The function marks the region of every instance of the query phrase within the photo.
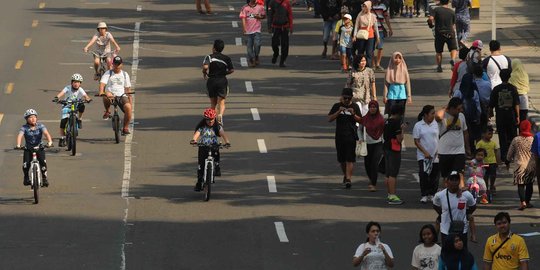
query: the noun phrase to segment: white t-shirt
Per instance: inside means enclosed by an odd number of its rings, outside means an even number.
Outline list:
[[[366,255],[362,261],[360,265],[360,270],[387,270],[387,268],[384,254],[380,248],[376,245],[373,245],[368,242],[366,243],[362,243],[357,249],[355,253],[354,257],[360,257],[366,248],[370,247],[371,252]],[[389,246],[383,243],[382,244],[386,251],[391,258],[393,258],[393,254]]]
[[[468,191],[463,191],[459,199],[456,194],[448,192],[450,205],[452,208],[452,220],[460,220],[464,221],[465,225],[463,233],[467,233],[468,229],[468,223],[466,213],[467,208],[475,205],[476,202],[472,194]],[[436,193],[433,199],[433,204],[442,208],[441,221],[440,228],[440,232],[447,235],[450,228],[450,223],[451,221],[448,206],[447,196],[446,193],[447,189],[445,189],[437,193]]]
[[[436,154],[438,149],[439,137],[439,127],[436,121],[433,121],[429,124],[422,120],[415,124],[413,131],[413,139],[419,139],[420,143],[427,152],[434,158],[433,162],[438,164],[438,158]],[[424,153],[417,148],[417,160],[424,160],[425,158]]]
[[[81,87],[76,91],[72,91],[72,89],[71,85],[67,85],[62,91],[64,94],[65,100],[82,99],[87,95],[83,88]]]
[[[504,55],[499,55],[495,56],[491,56],[487,65],[486,71],[489,78],[490,78],[492,89],[496,86],[502,83],[502,81],[500,77],[500,70],[509,68],[509,63],[507,59]],[[499,64],[500,68],[497,65],[494,61],[494,60]]]
[[[438,262],[441,251],[441,247],[435,243],[432,247],[425,247],[423,243],[416,246],[413,252],[412,260],[411,265],[421,270],[434,270],[438,269]]]
[[[439,154],[451,155],[458,154],[465,154],[464,136],[463,132],[467,130],[467,125],[465,120],[465,116],[461,113],[459,113],[459,117],[455,124],[454,129],[447,131],[443,136],[439,138],[438,150]],[[453,120],[453,116],[445,112],[444,117],[441,122],[438,123],[439,129],[440,134],[443,134],[447,129],[447,127],[451,125]]]
[[[100,83],[106,84],[106,91],[113,93],[114,96],[122,96],[125,92],[125,88],[131,87],[130,78],[128,73],[123,70],[118,74],[111,70],[105,72],[102,77]],[[111,75],[112,72],[112,77]]]

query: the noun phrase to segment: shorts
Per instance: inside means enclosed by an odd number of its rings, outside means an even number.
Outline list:
[[[383,49],[384,41],[385,36],[384,31],[379,31],[379,42],[376,47],[376,49]]]
[[[443,178],[447,178],[450,174],[453,171],[457,171],[458,173],[462,173],[464,169],[465,165],[465,154],[451,154],[447,155],[439,154],[439,164],[441,175]]]
[[[224,77],[211,77],[213,78],[208,78],[207,83],[207,89],[208,95],[211,99],[212,98],[220,97],[225,99],[229,92],[228,82],[226,78]]]
[[[114,103],[115,101],[118,105],[118,106],[123,113],[125,113],[124,108],[125,105],[129,103],[130,103],[129,100],[128,96],[124,95],[120,96],[115,96],[114,99]]]
[[[340,46],[339,48],[339,52],[343,55],[347,55],[348,57],[352,56],[352,48],[348,48],[344,46]]]
[[[353,138],[349,139],[340,139],[336,138],[335,143],[336,148],[337,152],[337,159],[339,163],[350,162],[356,162],[356,155],[355,150],[356,146],[356,142]]]
[[[413,7],[414,5],[414,0],[404,0],[403,3],[404,1],[404,6],[409,7]]]
[[[435,49],[436,53],[442,53],[444,49],[444,45],[446,44],[448,49],[448,51],[457,50],[457,41],[454,33],[450,34],[446,34],[436,33],[435,36]]]
[[[385,176],[388,177],[392,177],[396,178],[399,173],[401,161],[401,152],[398,152],[387,149],[384,149],[385,165]]]

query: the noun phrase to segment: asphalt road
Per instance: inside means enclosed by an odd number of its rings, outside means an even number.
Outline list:
[[[334,125],[326,121],[326,115],[340,93],[345,80],[336,61],[321,59],[321,20],[313,18],[300,7],[295,9],[296,26],[286,70],[270,64],[270,35],[263,34],[262,67],[251,69],[241,66],[240,58],[245,56],[245,47],[235,45],[242,28],[233,27],[244,1],[212,1],[216,16],[197,15],[192,2],[171,0],[135,1],[64,1],[47,2],[10,1],[0,11],[0,27],[3,37],[0,43],[0,82],[4,88],[0,98],[0,150],[0,189],[0,269],[345,269],[351,267],[351,258],[357,246],[365,239],[364,226],[370,220],[382,222],[382,240],[390,245],[396,258],[396,269],[409,269],[411,255],[422,224],[433,222],[436,216],[430,205],[419,204],[419,187],[413,174],[418,171],[411,136],[406,136],[406,149],[398,182],[398,194],[407,202],[401,206],[388,206],[385,201],[384,180],[380,178],[377,193],[369,193],[362,161],[356,164],[352,190],[343,190],[333,142]],[[91,56],[81,51],[100,20],[105,20],[121,46],[126,69],[135,81],[134,133],[119,144],[114,144],[110,122],[101,120],[103,109],[99,99],[88,105],[79,145],[80,154],[73,157],[58,147],[47,153],[51,186],[43,190],[40,205],[32,205],[32,191],[22,186],[21,153],[12,150],[18,128],[24,123],[22,115],[27,108],[34,107],[55,138],[58,134],[59,106],[50,102],[55,93],[68,84],[72,73],[79,72],[86,78],[82,88],[95,93],[98,84],[92,80]],[[209,105],[200,69],[203,57],[211,52],[212,43],[217,37],[226,42],[225,52],[233,59],[235,73],[229,76],[231,89],[224,122],[233,147],[222,152],[222,176],[217,179],[210,202],[202,202],[202,194],[194,192],[197,149],[187,144],[204,108]],[[386,55],[395,50],[403,51],[413,79],[413,104],[407,107],[407,118],[412,123],[424,104],[443,105],[447,100],[449,64],[442,75],[434,72],[431,40],[423,18],[394,20],[394,37],[386,41]],[[510,211],[515,232],[538,231],[539,210],[517,211],[517,196],[508,174],[500,178],[496,203],[480,207],[476,214],[480,243],[470,245],[476,259],[480,261],[485,239],[494,232],[492,217],[500,210]],[[540,253],[540,237],[532,237],[527,240],[532,257]],[[382,94],[382,73],[377,73],[378,97]],[[268,179],[275,179],[276,192],[270,192]],[[254,120],[253,108],[259,113],[260,120]],[[18,70],[14,68],[19,60],[23,61]]]

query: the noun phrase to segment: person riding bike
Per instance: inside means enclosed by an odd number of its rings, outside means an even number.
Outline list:
[[[199,146],[198,153],[198,159],[197,182],[195,186],[195,191],[201,191],[202,186],[205,161],[208,154],[208,147],[212,147],[212,153],[215,163],[215,176],[221,176],[220,165],[220,156],[218,144],[218,137],[222,137],[224,139],[226,148],[230,147],[229,141],[222,126],[216,121],[216,111],[211,108],[207,108],[203,113],[203,118],[197,125],[192,139],[189,144],[202,144],[205,146]]]
[[[123,61],[120,56],[116,56],[113,60],[113,68],[104,74],[101,79],[99,89],[99,95],[104,95],[103,100],[105,111],[103,117],[104,121],[110,118],[110,114],[109,110],[111,105],[111,100],[115,99],[120,108],[124,113],[124,117],[122,135],[130,134],[129,125],[132,113],[131,86],[130,77],[128,73],[122,70],[123,65]]]
[[[71,76],[71,84],[66,86],[57,94],[53,100],[54,102],[58,102],[61,97],[65,96],[65,101],[70,101],[84,98],[87,102],[91,102],[92,99],[89,97],[81,86],[83,81],[83,77],[78,73],[76,73]],[[69,118],[70,106],[72,106],[68,104],[63,106],[61,111],[60,132],[61,137],[59,140],[59,146],[63,148],[66,144],[65,139],[65,130],[67,122]],[[78,117],[77,121],[79,129],[82,129],[82,117],[85,110],[85,106],[83,103],[79,103],[77,109],[78,113]]]
[[[31,148],[41,145],[43,134],[48,141],[48,147],[52,147],[53,145],[51,136],[43,123],[38,123],[37,120],[38,113],[33,109],[27,109],[24,115],[26,122],[21,128],[16,139],[16,149],[23,149],[22,140],[24,137],[26,149]],[[25,149],[23,157],[23,167],[24,179],[23,183],[25,186],[30,185],[29,174],[30,164],[32,160],[32,155],[31,151]],[[43,149],[40,149],[37,153],[37,157],[39,161],[41,168],[43,183],[43,187],[48,187],[49,183],[47,179],[47,167],[45,153]]]
[[[111,52],[111,43],[113,43],[115,47],[115,53],[117,53],[121,50],[118,44],[111,33],[107,31],[108,29],[106,22],[99,22],[97,26],[97,33],[92,37],[88,43],[83,49],[85,53],[89,51],[89,47],[96,43],[95,52],[99,55],[94,55],[94,63],[95,75],[94,80],[99,80],[99,75],[98,70],[100,63],[100,56]],[[107,57],[107,64],[109,71],[112,67],[112,56],[109,54]]]

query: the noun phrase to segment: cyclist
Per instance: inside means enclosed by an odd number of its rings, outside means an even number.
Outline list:
[[[91,98],[89,97],[81,86],[83,81],[83,77],[78,73],[76,73],[71,76],[71,84],[64,87],[55,97],[53,101],[57,103],[61,97],[65,96],[65,101],[70,101],[84,98],[87,102],[91,102]],[[59,140],[59,146],[63,148],[66,144],[65,139],[65,130],[68,119],[69,119],[70,105],[63,105],[61,112],[60,133],[61,137]],[[85,110],[85,106],[83,103],[79,103],[77,109],[78,113],[78,117],[77,121],[79,129],[82,129],[82,116]]]
[[[88,43],[83,49],[84,52],[88,52],[90,46],[92,46],[95,42],[96,46],[95,51],[99,56],[94,55],[94,63],[95,75],[94,80],[99,80],[99,75],[98,70],[100,63],[100,56],[107,53],[111,52],[111,41],[115,47],[115,53],[118,53],[121,49],[111,33],[107,31],[108,29],[106,22],[99,22],[97,26],[97,33],[92,37]],[[111,58],[112,58],[110,54],[107,57],[107,63],[108,69],[112,69]]]
[[[24,136],[26,148],[31,148],[40,145],[43,135],[45,136],[48,141],[48,147],[52,147],[53,145],[51,136],[43,123],[38,123],[37,120],[38,113],[33,109],[27,109],[24,115],[26,122],[21,128],[16,139],[16,148],[21,149],[23,148],[21,144]],[[29,171],[32,155],[30,151],[26,150],[25,149],[23,157],[23,167],[24,179],[23,183],[25,186],[30,185],[29,175]],[[43,149],[39,149],[37,155],[41,168],[43,182],[43,186],[48,187],[46,158]]]
[[[122,135],[130,134],[129,128],[132,112],[131,86],[130,77],[127,72],[122,70],[123,64],[123,60],[119,55],[113,58],[113,68],[104,74],[101,79],[99,89],[99,95],[104,95],[103,100],[105,111],[103,117],[104,121],[110,118],[109,108],[110,108],[112,99],[116,100],[120,108],[124,114],[124,120],[123,124]]]
[[[212,155],[215,161],[215,176],[221,176],[220,167],[220,158],[219,147],[215,146],[218,144],[218,137],[222,137],[224,139],[226,148],[230,147],[229,141],[222,126],[216,121],[216,111],[211,108],[207,108],[203,114],[204,119],[199,122],[195,129],[195,132],[191,141],[190,144],[195,144],[199,143],[206,146],[200,146],[198,152],[198,161],[197,182],[195,187],[195,191],[201,191],[203,179],[203,175],[204,163],[208,153],[208,147],[212,147]]]

